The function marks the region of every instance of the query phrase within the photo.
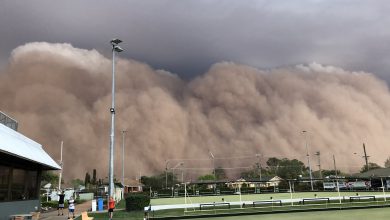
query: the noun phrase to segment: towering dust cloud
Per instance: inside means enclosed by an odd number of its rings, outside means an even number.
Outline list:
[[[382,163],[390,155],[388,151],[390,128],[390,94],[386,84],[370,74],[362,72],[350,72],[334,67],[311,64],[265,71],[232,63],[224,62],[213,65],[207,73],[187,82],[168,72],[154,69],[145,64],[132,60],[119,59],[117,64],[116,119],[116,168],[118,176],[121,166],[121,130],[127,130],[125,155],[126,176],[133,177],[140,172],[151,174],[165,169],[165,160],[175,158],[194,158],[186,166],[210,168],[209,151],[219,158],[216,165],[224,167],[251,166],[256,160],[255,153],[262,154],[262,159],[273,156],[295,158],[305,161],[305,143],[301,130],[308,130],[310,155],[321,150],[323,168],[332,168],[331,157],[335,154],[340,170],[357,169],[363,165],[363,160],[352,153],[361,151],[361,145],[365,142],[372,162]],[[30,43],[14,49],[7,68],[0,73],[0,109],[19,120],[21,132],[44,145],[45,149],[55,158],[59,159],[60,141],[64,140],[64,174],[67,179],[83,176],[85,172],[96,168],[101,178],[107,176],[109,143],[111,88],[111,60],[96,52],[75,48],[68,44]],[[248,155],[245,160],[227,159]],[[317,163],[313,157],[312,168]]]

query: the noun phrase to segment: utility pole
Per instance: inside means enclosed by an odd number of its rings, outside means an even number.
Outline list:
[[[365,157],[365,161],[367,172],[369,170],[368,157],[371,157],[367,155],[365,145],[363,142],[364,157],[363,155],[364,159]]]
[[[60,164],[61,170],[59,176],[59,181],[58,185],[59,184],[58,186],[59,192],[61,189],[62,173],[63,171],[63,141],[61,141],[60,156]]]
[[[168,164],[170,160],[166,160],[165,169],[165,181],[166,185],[165,183],[165,189],[169,188],[167,187],[168,181],[167,182],[168,176]]]
[[[336,179],[338,174],[337,173],[336,162],[334,154],[333,156],[334,168],[336,177]]]
[[[318,156],[318,160],[319,174],[319,178],[322,179],[322,171],[321,166],[320,155],[320,151],[318,151],[314,154],[317,156]]]
[[[256,156],[258,160],[257,169],[258,167],[259,173],[259,180],[262,181],[262,172],[261,168],[262,170],[261,163],[261,159],[260,158],[261,154],[256,154]]]

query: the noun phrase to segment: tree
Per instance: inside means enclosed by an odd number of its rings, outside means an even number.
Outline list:
[[[304,163],[296,159],[292,159],[292,160],[286,158],[280,159],[273,157],[268,159],[266,163],[268,166],[268,175],[276,175],[282,178],[287,179],[294,179],[296,178],[303,173],[307,171],[307,167],[305,167]]]
[[[75,179],[71,180],[71,183],[74,188],[75,189],[79,187],[79,186],[84,184],[84,181],[80,179],[76,178],[78,179]]]
[[[240,174],[241,178],[247,179],[259,179],[260,177],[260,168],[257,162],[250,170],[245,171]],[[261,172],[262,176],[268,176],[269,174],[267,169],[261,168]]]
[[[172,172],[168,172],[167,175],[167,179],[165,172],[154,176],[142,176],[141,179],[141,183],[144,184],[145,188],[151,188],[154,190],[162,189],[165,187],[171,186],[178,183],[176,176],[174,176]],[[167,186],[165,186],[166,184],[167,181]]]
[[[93,169],[93,174],[91,182],[94,186],[95,185],[97,184],[96,172],[96,169]]]
[[[91,182],[91,178],[89,173],[87,172],[85,176],[84,182],[86,189],[88,186]]]
[[[55,186],[57,186],[59,181],[59,176],[58,174],[53,172],[54,171],[43,171],[41,177],[41,181],[42,185],[45,184],[50,183]],[[64,180],[60,181],[63,182],[63,181]]]
[[[389,168],[390,168],[390,157],[388,157],[384,163],[384,167]]]
[[[199,176],[198,179],[200,181],[206,181],[215,180],[215,179],[213,174],[205,174],[207,175]]]
[[[375,169],[382,168],[382,167],[375,163],[369,162],[368,165],[368,167],[365,165],[361,168],[360,173],[363,173],[368,171],[369,170]]]
[[[322,173],[323,177],[331,176],[335,176],[336,175],[336,171],[334,170],[322,170]],[[337,170],[337,176],[345,176],[347,175],[343,173],[339,170]]]
[[[268,167],[269,174],[274,175],[276,174],[279,166],[279,164],[281,161],[280,159],[273,157],[272,157],[268,159],[266,163]]]
[[[304,163],[296,159],[288,160],[290,159],[284,158],[283,159],[279,161],[279,165],[276,174],[280,177],[284,179],[293,179],[298,178],[298,176],[302,174],[307,168],[305,167]]]
[[[219,167],[215,169],[215,176],[217,180],[226,179],[227,177],[224,169],[220,167]]]

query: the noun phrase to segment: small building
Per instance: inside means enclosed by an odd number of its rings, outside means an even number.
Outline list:
[[[19,214],[30,214],[28,213],[40,210],[40,200],[39,195],[40,189],[41,175],[42,171],[49,170],[59,170],[62,168],[43,150],[42,145],[30,139],[17,131],[17,122],[0,111],[0,220],[8,220],[10,215]]]
[[[142,192],[143,190],[143,184],[138,180],[128,178],[124,178],[124,193],[131,193]]]
[[[124,188],[121,183],[114,183],[114,199],[117,201],[119,201],[123,199],[123,192]],[[98,187],[98,191],[97,196],[102,197],[107,197],[108,195],[109,188],[109,184],[108,183],[104,183]]]
[[[228,182],[227,185],[228,187],[232,188],[243,187],[256,188],[260,186],[261,187],[278,187],[281,181],[283,181],[283,179],[278,176],[269,177],[265,176],[267,177],[262,177],[261,182],[260,179],[246,179],[242,178],[232,182]]]

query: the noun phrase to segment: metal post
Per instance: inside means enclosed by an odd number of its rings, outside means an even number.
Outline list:
[[[339,184],[338,173],[337,174],[336,160],[334,154],[333,157],[334,166],[336,181],[336,185],[339,198],[339,202],[341,206],[342,201],[341,203],[341,197]]]
[[[59,192],[61,189],[62,173],[63,171],[63,141],[61,141],[60,157],[60,166],[61,168],[59,176],[59,181],[58,186]]]
[[[293,199],[292,201],[293,197],[292,188],[291,184],[291,180],[289,180],[289,184],[290,196],[291,206],[293,206]]]
[[[305,143],[307,155],[306,155],[307,157],[309,169],[310,181],[311,186],[311,190],[314,191],[313,183],[312,172],[310,161],[310,157],[308,149],[307,137],[306,133],[308,132],[306,131],[302,131],[302,132],[304,135],[305,139]]]
[[[168,182],[167,180],[168,176],[167,174],[168,172],[168,166],[169,160],[166,160],[165,169],[165,184],[166,182],[165,186],[166,190],[168,188],[167,186]]]
[[[125,141],[125,133],[128,131],[124,130],[122,132],[122,184],[124,187],[124,157]]]
[[[338,175],[337,171],[336,164],[335,156],[333,154],[333,158],[334,166],[335,173],[336,179]]]
[[[384,184],[382,176],[381,178],[382,189],[384,197],[384,202],[386,202],[386,197]]]
[[[320,151],[318,151],[314,154],[318,156],[318,160],[319,174],[319,178],[322,179],[322,173],[321,164],[320,155]]]

